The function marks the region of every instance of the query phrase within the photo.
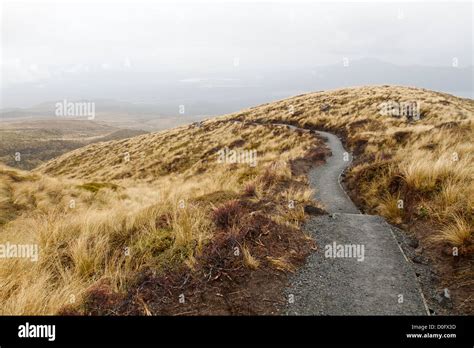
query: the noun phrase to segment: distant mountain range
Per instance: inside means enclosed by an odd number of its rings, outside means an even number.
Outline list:
[[[364,85],[390,85],[411,86],[441,91],[462,97],[473,98],[473,87],[474,71],[473,67],[456,67],[400,66],[374,59],[369,58],[344,62],[332,65],[309,67],[296,67],[291,69],[256,71],[249,67],[237,67],[232,70],[197,73],[181,72],[154,72],[146,73],[135,71],[112,71],[75,75],[66,75],[56,81],[43,81],[40,86],[36,83],[18,84],[2,90],[3,96],[3,105],[39,105],[24,109],[2,109],[1,116],[6,117],[38,116],[53,111],[55,102],[65,100],[91,100],[95,102],[97,113],[109,113],[143,117],[174,116],[178,117],[212,115],[233,112],[250,106],[273,101],[308,92]],[[42,103],[48,99],[52,102]]]

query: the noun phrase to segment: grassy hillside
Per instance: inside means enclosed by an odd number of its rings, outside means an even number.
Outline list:
[[[309,212],[321,213],[317,202],[313,202],[305,173],[311,164],[321,162],[327,153],[323,142],[309,132],[294,131],[270,123],[288,123],[308,129],[324,129],[339,133],[355,156],[355,161],[345,180],[353,199],[367,212],[382,215],[418,240],[424,256],[430,259],[441,278],[441,286],[449,286],[458,298],[466,301],[474,284],[472,271],[473,249],[473,127],[474,101],[435,92],[403,87],[364,87],[308,94],[252,108],[194,125],[132,138],[88,145],[62,155],[28,173],[4,167],[0,171],[1,213],[0,242],[38,243],[41,251],[40,262],[4,259],[0,264],[0,298],[3,314],[79,313],[84,314],[274,314],[281,297],[282,273],[294,270],[314,244],[302,233],[302,225]],[[381,104],[388,102],[417,101],[420,106],[420,120],[380,114]],[[255,167],[244,156],[219,162],[219,150],[241,154],[256,150]],[[469,304],[458,311],[470,312]]]
[[[401,227],[419,243],[418,252],[429,259],[434,266],[435,275],[441,279],[438,287],[448,287],[462,299],[468,299],[474,288],[474,246],[473,242],[474,218],[473,214],[474,200],[474,101],[436,92],[416,88],[380,86],[353,88],[308,94],[253,108],[224,117],[229,120],[246,120],[263,123],[272,122],[288,123],[309,129],[324,129],[340,134],[347,146],[355,155],[355,161],[345,180],[352,199],[367,213],[379,214]],[[419,120],[408,117],[397,117],[383,112],[385,103],[390,102],[400,105],[414,101],[418,103],[420,109]],[[460,300],[460,305],[467,311],[472,310],[472,301]]]
[[[225,117],[231,120],[243,119],[261,122],[278,122],[294,124],[309,129],[325,129],[333,131],[342,136],[350,150],[356,155],[355,165],[348,174],[347,183],[357,201],[369,212],[382,214],[394,223],[410,223],[417,219],[425,219],[446,224],[437,234],[433,233],[431,237],[461,247],[461,253],[471,253],[472,211],[474,199],[474,144],[472,140],[474,133],[474,101],[444,94],[420,89],[387,86],[355,88],[304,95],[251,109]],[[402,102],[417,101],[420,106],[420,121],[380,114],[381,104],[388,101]],[[398,209],[397,203],[399,199],[403,200],[403,209]]]
[[[5,168],[0,173],[2,186],[1,219],[3,226],[0,241],[21,244],[38,243],[41,255],[37,264],[28,260],[6,259],[0,263],[0,294],[3,314],[92,313],[176,314],[175,304],[181,291],[172,296],[174,303],[164,304],[160,301],[178,288],[182,277],[194,285],[186,287],[187,291],[204,292],[209,282],[215,291],[227,293],[256,281],[249,275],[257,273],[259,281],[278,278],[281,271],[292,270],[309,250],[312,242],[299,230],[307,209],[311,204],[311,194],[303,170],[307,163],[325,158],[322,143],[308,133],[296,133],[284,127],[251,125],[243,127],[240,123],[209,121],[198,127],[184,127],[169,131],[135,137],[130,139],[90,145],[66,154],[31,173]],[[219,163],[217,151],[227,148],[237,150],[256,150],[256,163]],[[137,298],[127,299],[143,282],[161,282],[152,289],[153,296],[143,305],[143,292]],[[241,312],[223,301],[208,308],[193,309],[200,313]],[[265,312],[272,309],[256,307],[244,310]],[[238,275],[239,283],[229,285],[229,279]],[[194,304],[208,305],[206,301],[193,301]],[[242,299],[237,298],[234,306],[239,307]]]

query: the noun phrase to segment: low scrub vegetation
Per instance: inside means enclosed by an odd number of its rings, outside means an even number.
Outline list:
[[[474,101],[416,88],[383,86],[354,88],[303,95],[228,115],[226,119],[252,121],[261,123],[278,122],[296,125],[310,129],[326,129],[337,133],[344,139],[348,148],[356,155],[355,162],[348,175],[347,183],[353,192],[353,198],[369,212],[380,213],[395,223],[411,223],[420,219],[434,223],[434,228],[427,241],[447,243],[453,246],[462,247],[463,252],[472,252],[474,185],[473,177],[474,167],[474,145],[472,138],[474,131],[473,117],[474,113]],[[400,105],[413,102],[419,106],[418,119],[408,116],[388,115],[380,111],[385,103]]]
[[[474,101],[414,88],[379,86],[347,89],[303,95],[172,130],[88,145],[57,157],[28,172],[1,166],[0,171],[0,243],[38,244],[40,255],[38,262],[25,259],[3,259],[0,263],[0,290],[1,314],[179,314],[272,313],[265,305],[266,293],[274,287],[262,287],[280,274],[294,271],[312,244],[301,230],[307,205],[315,206],[305,173],[311,163],[323,160],[327,153],[322,142],[308,132],[298,132],[273,123],[286,123],[308,129],[322,129],[337,133],[354,155],[354,163],[344,179],[352,198],[365,212],[382,215],[417,238],[428,256],[437,262],[442,276],[451,281],[452,269],[463,268],[462,276],[454,277],[461,287],[472,287],[472,271],[465,271],[473,255],[473,127]],[[386,115],[380,112],[380,105],[390,101],[399,103],[416,101],[420,107],[419,119]],[[248,163],[238,154],[254,150],[257,155]],[[251,305],[241,287],[252,290],[257,294]],[[196,300],[182,303],[179,309],[172,303],[182,296]],[[459,262],[448,261],[454,247],[459,253]],[[219,162],[217,153],[224,149],[227,157]]]
[[[474,215],[474,144],[472,140],[474,133],[474,101],[423,89],[389,86],[351,88],[303,95],[245,110],[239,113],[225,116],[229,120],[243,120],[261,123],[285,123],[309,129],[327,130],[338,134],[344,141],[346,146],[354,155],[354,163],[346,174],[345,183],[352,199],[365,213],[380,214],[406,231],[408,236],[416,239],[419,244],[417,251],[428,257],[440,279],[436,286],[441,288],[448,287],[453,291],[454,297],[459,299],[458,306],[465,313],[472,312],[472,300],[469,308],[468,299],[474,288],[474,274],[472,266],[474,255]],[[415,113],[386,113],[386,104],[398,106],[415,105]]]
[[[116,314],[120,312],[117,306],[140,282],[141,277],[150,272],[158,279],[165,279],[169,273],[191,272],[195,274],[209,266],[216,270],[227,262],[245,267],[249,272],[268,265],[265,256],[291,258],[284,249],[260,248],[256,241],[262,233],[266,233],[270,242],[285,228],[297,238],[304,240],[304,235],[298,230],[304,218],[304,204],[313,204],[306,177],[292,174],[290,167],[291,160],[304,158],[310,148],[323,146],[310,135],[298,135],[281,127],[255,126],[243,129],[240,124],[209,122],[201,128],[191,127],[101,144],[94,144],[65,155],[30,173],[2,166],[0,171],[2,199],[0,243],[37,244],[39,248],[39,262],[19,258],[3,259],[0,263],[0,298],[2,314]],[[217,163],[217,150],[236,142],[246,148],[255,137],[262,141],[252,149],[257,150],[258,162],[255,168],[246,163]],[[155,314],[166,313],[169,309],[154,305],[152,300],[135,299],[136,305],[127,307],[127,313],[145,314],[151,311]],[[288,213],[288,200],[295,200],[295,213]],[[119,158],[127,151],[131,158]],[[281,151],[291,143],[291,151]],[[271,216],[278,224],[263,216]],[[286,223],[291,227],[278,227]]]

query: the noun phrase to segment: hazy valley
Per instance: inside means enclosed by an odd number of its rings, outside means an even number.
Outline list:
[[[307,175],[312,166],[322,165],[331,154],[324,141],[313,130],[325,130],[338,134],[355,159],[345,176],[344,184],[352,199],[364,213],[382,215],[414,241],[413,254],[433,271],[433,279],[423,284],[427,293],[449,287],[453,298],[448,307],[436,303],[436,298],[428,298],[441,313],[472,313],[473,267],[473,130],[474,101],[416,88],[380,86],[342,89],[301,95],[167,130],[140,134],[138,130],[116,128],[99,117],[95,120],[45,120],[9,121],[2,129],[2,146],[0,239],[2,243],[38,244],[40,256],[39,261],[8,259],[0,263],[2,314],[275,314],[281,312],[288,275],[297,270],[311,251],[323,247],[305,232],[305,222],[312,216],[326,214],[324,205],[315,200]],[[419,104],[418,117],[382,112],[387,103],[403,105],[414,101]],[[15,151],[24,154],[18,162],[14,160]],[[219,161],[219,152],[225,149],[227,156]],[[251,163],[246,151],[256,151]],[[298,126],[296,130],[283,124]]]

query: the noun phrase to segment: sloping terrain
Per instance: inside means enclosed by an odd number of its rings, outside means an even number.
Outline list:
[[[284,271],[293,269],[309,251],[313,241],[300,232],[306,209],[319,211],[311,201],[311,192],[302,168],[323,159],[325,154],[322,142],[309,133],[297,133],[283,127],[254,125],[243,128],[241,123],[209,121],[199,126],[182,127],[174,130],[105,143],[93,144],[64,155],[33,172],[23,172],[4,167],[1,172],[2,211],[0,243],[39,244],[39,261],[5,259],[0,262],[2,314],[80,313],[86,314],[273,313],[280,298],[261,290],[261,285],[269,282],[283,284]],[[218,151],[232,149],[243,156],[231,156],[220,162]],[[248,291],[256,295],[253,306],[247,303]],[[254,157],[248,155],[247,150],[257,151]],[[266,290],[274,293],[279,287],[271,287]],[[181,294],[187,299],[183,302],[179,301]],[[204,302],[203,296],[212,297]]]
[[[6,258],[0,262],[0,296],[3,314],[79,313],[88,314],[275,314],[284,300],[285,273],[294,271],[314,246],[312,240],[303,233],[302,225],[309,215],[325,213],[313,199],[307,175],[309,168],[322,162],[328,152],[324,143],[313,134],[275,124],[286,123],[310,130],[325,129],[340,135],[354,156],[353,166],[347,173],[345,182],[353,199],[364,212],[382,215],[405,230],[417,246],[417,261],[433,264],[440,290],[449,286],[457,312],[472,312],[472,302],[469,298],[473,285],[472,264],[473,146],[472,142],[474,101],[414,88],[381,86],[347,89],[303,95],[176,129],[82,147],[49,161],[29,173],[2,167],[0,186],[2,208],[0,242],[37,243],[41,254],[39,262]],[[420,105],[420,120],[380,114],[381,103],[415,101]]]
[[[414,249],[413,258],[415,263],[423,265],[430,264],[433,270],[429,276],[438,286],[436,301],[447,306],[443,309],[449,312],[454,307],[462,313],[473,312],[473,302],[471,296],[474,286],[473,208],[474,204],[474,144],[472,140],[474,133],[474,101],[423,89],[387,86],[351,88],[303,95],[245,110],[225,117],[230,120],[244,120],[265,123],[287,123],[308,129],[328,130],[338,134],[343,140],[347,149],[354,154],[354,162],[345,179],[345,183],[352,199],[364,212],[381,215],[407,232],[409,243]],[[419,119],[384,112],[387,104],[402,106],[415,102],[419,107]]]
[[[318,132],[327,140],[331,153],[325,164],[312,169],[309,174],[311,186],[315,189],[317,199],[322,203],[329,215],[313,217],[305,224],[305,230],[311,233],[318,242],[318,249],[307,258],[305,266],[296,275],[291,277],[289,287],[286,292],[293,297],[293,303],[288,303],[287,310],[288,314],[310,315],[427,315],[429,311],[411,265],[401,250],[389,224],[380,216],[361,214],[347,195],[340,184],[340,175],[352,162],[337,136],[326,132]],[[350,251],[349,255],[342,252],[339,256],[333,249],[328,254],[328,248],[339,245]]]

